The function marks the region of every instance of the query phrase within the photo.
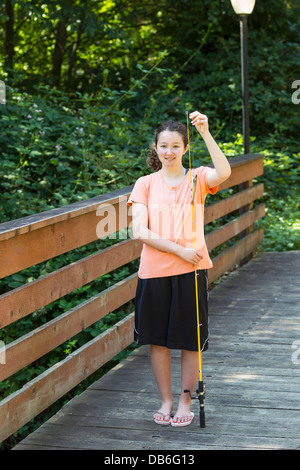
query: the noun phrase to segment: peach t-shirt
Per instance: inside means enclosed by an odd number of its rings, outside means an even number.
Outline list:
[[[128,201],[130,207],[134,202],[146,205],[148,209],[148,228],[162,237],[186,247],[194,248],[192,218],[190,169],[177,186],[171,187],[166,181],[160,171],[142,177],[137,180]],[[158,250],[144,243],[141,255],[138,274],[140,278],[151,278],[175,275],[194,271],[194,265],[183,260],[176,255]],[[205,198],[208,193],[216,194],[218,187],[208,188],[206,181],[206,175],[210,168],[202,166],[192,170],[192,175],[197,174],[197,188],[196,188],[194,209],[196,249],[202,251],[203,256],[198,269],[212,268],[212,263],[206,245],[204,235],[204,206]]]

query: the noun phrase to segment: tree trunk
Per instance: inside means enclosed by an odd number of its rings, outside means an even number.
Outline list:
[[[79,26],[77,32],[77,36],[75,42],[73,43],[71,56],[68,70],[66,86],[68,92],[71,88],[72,84],[72,77],[74,65],[75,65],[77,52],[81,38],[82,33],[83,31],[83,27],[85,12],[86,11],[82,10],[82,13]]]
[[[8,17],[7,21],[5,23],[5,39],[4,43],[5,57],[5,68],[7,69],[9,74],[10,74],[13,68],[14,62],[14,6],[11,0],[5,0],[5,10]]]
[[[55,46],[52,59],[52,73],[54,80],[54,84],[56,87],[60,87],[61,75],[61,70],[63,61],[67,38],[67,25],[70,14],[70,10],[75,0],[68,0],[67,3],[68,4],[67,9],[64,5],[63,9],[65,10],[57,26]]]

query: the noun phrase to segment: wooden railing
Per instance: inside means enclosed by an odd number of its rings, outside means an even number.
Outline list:
[[[5,277],[72,250],[127,227],[131,220],[126,202],[133,187],[128,187],[92,199],[35,215],[0,224],[0,278]],[[43,411],[133,342],[133,331],[134,313],[132,313],[87,343],[7,397],[0,401],[0,438],[1,442]],[[253,223],[264,216],[264,203],[252,207],[254,201],[263,196],[263,183],[252,186],[252,179],[263,174],[263,156],[250,154],[230,159],[232,174],[228,180],[220,186],[220,191],[246,182],[246,189],[205,207],[205,225],[242,208],[246,208],[239,216],[208,233],[206,241],[210,251],[241,233],[247,234],[213,258],[214,267],[208,271],[210,283],[254,252],[262,240],[263,234],[261,229],[253,231]],[[128,237],[114,245],[12,290],[0,296],[0,329],[35,312],[39,309],[125,264],[140,257],[141,243]],[[0,381],[4,380],[82,331],[86,328],[135,297],[137,277],[135,273],[34,330],[2,347],[0,366]],[[2,335],[2,345],[5,340]]]

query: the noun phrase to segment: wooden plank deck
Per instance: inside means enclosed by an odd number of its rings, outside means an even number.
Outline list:
[[[182,428],[156,425],[152,419],[153,412],[159,407],[160,400],[153,378],[148,355],[148,347],[142,347],[135,351],[124,361],[80,395],[74,398],[46,423],[16,446],[15,450],[42,449],[57,450],[61,449],[114,450],[124,451],[137,450],[189,450],[300,449],[300,318],[299,303],[300,291],[299,276],[300,252],[260,253],[249,263],[233,273],[210,293],[210,346],[203,356],[203,367],[206,390],[205,410],[206,416],[206,429],[200,429],[198,417],[199,405],[197,399],[191,405],[196,417],[190,426]],[[175,407],[180,387],[180,352],[173,351],[173,378]]]

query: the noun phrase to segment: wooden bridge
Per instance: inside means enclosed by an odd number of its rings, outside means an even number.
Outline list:
[[[75,397],[47,422],[17,445],[14,449],[101,449],[108,450],[242,448],[300,448],[299,417],[299,397],[300,367],[297,352],[299,347],[296,300],[299,289],[296,276],[299,253],[261,253],[229,276],[210,292],[211,346],[204,356],[204,374],[207,391],[206,405],[207,427],[200,430],[197,419],[187,428],[158,427],[151,419],[160,402],[150,369],[147,347],[139,348],[79,396]],[[97,239],[128,227],[130,219],[126,203],[131,188],[126,188],[106,195],[0,225],[0,276],[5,277],[87,244]],[[0,401],[0,442],[6,439],[133,342],[133,312],[106,331],[85,344],[23,386]],[[262,155],[247,155],[231,159],[232,173],[230,179],[221,186],[221,191],[239,185],[239,191],[205,208],[205,224],[217,225],[205,236],[210,251],[232,241],[213,258],[214,266],[209,272],[209,282],[213,282],[253,253],[262,240],[262,230],[254,230],[253,223],[264,215],[264,204],[254,204],[263,194],[263,183],[252,184],[263,172]],[[0,329],[35,312],[54,301],[139,257],[141,247],[139,242],[124,237],[123,241],[23,285],[0,296]],[[3,347],[0,365],[0,380],[6,379],[134,298],[137,277],[135,273]],[[178,387],[180,361],[179,352],[174,352],[174,392]],[[221,218],[230,213],[235,217],[224,224]],[[196,400],[194,406],[196,414],[198,405]]]
[[[210,348],[203,356],[204,379],[206,383],[206,429],[200,429],[198,419],[199,407],[197,399],[191,408],[197,417],[191,425],[185,428],[162,427],[155,424],[151,417],[161,402],[152,375],[147,347],[140,348],[79,396],[70,401],[64,408],[39,429],[21,442],[15,449],[90,449],[127,451],[134,450],[163,450],[167,451],[213,449],[257,450],[300,449],[300,343],[299,306],[300,282],[295,273],[299,272],[300,262],[299,252],[261,253],[212,290],[210,301]],[[173,352],[173,391],[180,391],[180,352]],[[299,349],[299,354],[292,348],[293,344]],[[175,402],[179,397],[174,394]]]

